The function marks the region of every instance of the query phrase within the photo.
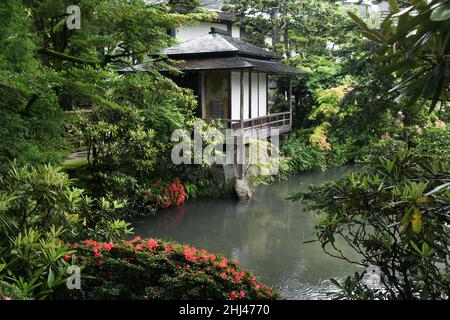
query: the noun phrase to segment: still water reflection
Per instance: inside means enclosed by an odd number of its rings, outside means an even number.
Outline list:
[[[294,203],[284,200],[288,194],[298,190],[306,190],[309,184],[318,184],[335,179],[345,174],[352,167],[341,167],[324,172],[310,173],[293,176],[287,181],[257,188],[256,200],[244,203],[228,199],[200,199],[189,202],[186,206],[161,211],[157,215],[138,221],[134,224],[136,234],[186,243],[239,260],[241,266],[251,271],[265,283],[280,291],[287,299],[324,299],[330,287],[329,279],[342,277],[356,271],[358,267],[326,255],[317,242],[304,244],[305,241],[315,239],[314,226],[318,218],[307,211],[302,203]]]

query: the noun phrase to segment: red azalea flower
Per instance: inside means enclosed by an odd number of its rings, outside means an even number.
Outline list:
[[[131,244],[138,241],[142,240],[141,236],[139,235],[138,234],[135,238],[128,242]]]
[[[136,244],[135,249],[136,251],[140,251],[145,245],[145,243],[142,243],[137,245]]]
[[[115,244],[111,242],[109,243],[108,243],[104,245],[104,249],[108,252],[110,252],[110,251],[115,245]]]
[[[166,253],[170,253],[172,250],[172,248],[171,248],[165,244],[164,245],[165,251]]]
[[[153,240],[155,239],[150,238],[149,240],[148,238],[147,245],[150,250],[151,250],[156,247],[158,247],[158,245],[157,241]]]
[[[87,247],[92,245],[96,245],[97,243],[96,241],[88,239],[89,240],[85,240],[85,246]]]
[[[101,255],[99,251],[99,247],[98,246],[94,246],[96,247],[93,247],[94,256],[96,257]]]

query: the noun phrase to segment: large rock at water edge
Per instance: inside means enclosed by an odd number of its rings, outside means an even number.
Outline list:
[[[253,187],[249,182],[248,180],[244,178],[245,179],[236,179],[235,184],[235,191],[237,195],[240,200],[248,200],[253,198],[255,194],[254,188]]]

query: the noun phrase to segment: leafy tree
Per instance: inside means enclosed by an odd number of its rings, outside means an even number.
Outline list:
[[[77,1],[81,14],[81,30],[69,30],[66,25],[67,16],[66,11],[67,7],[75,3],[65,0],[61,1],[47,0],[42,2],[28,1],[23,2],[31,11],[38,38],[38,52],[42,54],[47,63],[56,69],[61,68],[63,64],[85,64],[93,66],[104,66],[126,61],[141,62],[145,59],[147,54],[157,52],[170,44],[174,41],[167,35],[167,30],[196,21],[204,16],[196,13],[188,13],[180,14],[169,10],[171,5],[159,4],[148,4],[144,1],[122,1],[118,0],[108,1]]]
[[[0,97],[0,120],[2,124],[0,128],[0,168],[2,172],[6,167],[7,161],[16,158],[20,164],[53,161],[58,160],[58,153],[64,149],[63,130],[63,112],[58,106],[58,99],[54,89],[59,83],[59,77],[43,67],[35,56],[36,45],[34,37],[29,32],[31,25],[24,6],[20,2],[7,0],[0,3]]]
[[[69,264],[63,258],[73,252],[66,243],[70,241],[77,241],[89,237],[107,241],[113,241],[118,240],[131,232],[129,224],[122,220],[124,203],[104,198],[95,200],[84,194],[83,190],[73,187],[73,183],[61,169],[50,166],[39,166],[35,168],[23,167],[19,168],[12,166],[0,180],[0,232],[2,236],[0,240],[0,279],[15,283],[27,297],[45,298],[52,294],[57,288],[65,284],[67,275],[66,269]]]
[[[309,192],[296,195],[292,199],[303,199],[309,202],[311,208],[323,212],[323,219],[317,227],[317,235],[324,251],[333,256],[366,266],[374,265],[380,268],[382,275],[380,287],[371,289],[364,280],[364,274],[356,274],[342,283],[335,282],[342,290],[338,297],[354,299],[447,299],[450,293],[449,281],[449,232],[448,228],[450,199],[448,154],[443,158],[431,153],[425,155],[417,152],[421,149],[399,148],[395,143],[392,152],[386,152],[386,146],[382,150],[382,156],[375,160],[368,168],[358,173],[351,173],[344,179],[319,187],[312,187]],[[361,261],[349,260],[348,256],[334,242],[337,237],[343,238],[347,244],[361,256]],[[448,131],[441,130],[441,135],[448,136]]]
[[[224,9],[237,14],[237,22],[245,29],[248,36],[246,40],[263,47],[267,47],[282,54],[287,58],[287,62],[306,72],[293,79],[293,93],[295,97],[294,108],[294,126],[303,127],[311,125],[306,119],[315,102],[315,91],[321,89],[325,89],[352,82],[347,75],[357,73],[364,73],[354,66],[362,65],[355,62],[367,51],[362,45],[362,38],[354,29],[350,20],[341,5],[324,0],[314,1],[295,0],[265,1],[229,0]],[[281,77],[277,80],[278,90],[282,94],[287,91],[288,83],[287,79]],[[277,98],[277,111],[284,111],[287,106],[283,106],[283,99]]]
[[[399,82],[390,90],[399,92],[399,98],[408,97],[411,105],[420,98],[431,100],[430,113],[438,101],[440,102],[440,113],[448,105],[450,76],[448,60],[450,53],[450,3],[446,0],[435,0],[430,2],[422,1],[409,1],[410,6],[402,10],[395,0],[389,1],[391,12],[378,29],[371,29],[356,14],[348,13],[361,29],[362,33],[369,39],[380,44],[378,52],[379,71],[384,74],[389,74],[393,73],[399,78]]]
[[[173,42],[166,31],[184,24],[189,24],[211,16],[196,8],[197,1],[181,1],[165,4],[149,4],[145,1],[110,1],[100,0],[78,1],[58,0],[32,1],[24,0],[20,1],[4,0],[0,5],[0,92],[2,96],[0,118],[3,125],[1,129],[0,159],[2,163],[15,158],[21,163],[43,163],[51,161],[56,162],[72,149],[66,142],[68,138],[66,128],[67,116],[62,111],[83,108],[88,108],[102,100],[109,100],[110,105],[116,97],[107,96],[111,74],[121,67],[149,60],[147,55],[158,51]],[[66,25],[68,5],[79,5],[81,13],[81,29],[69,30]],[[180,5],[189,7],[188,12],[177,13],[171,8]],[[173,98],[166,103],[177,103]],[[153,80],[147,79],[147,86]]]

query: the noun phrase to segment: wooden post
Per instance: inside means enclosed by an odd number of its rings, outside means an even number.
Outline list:
[[[289,77],[289,89],[288,98],[290,113],[290,129],[292,129],[293,119],[293,113],[292,96],[292,79],[293,78]]]

